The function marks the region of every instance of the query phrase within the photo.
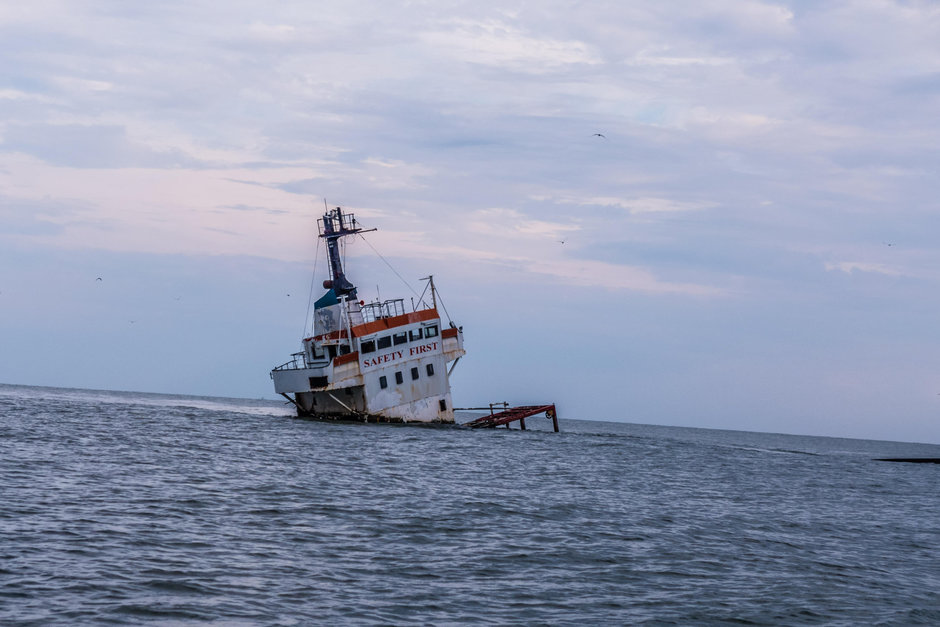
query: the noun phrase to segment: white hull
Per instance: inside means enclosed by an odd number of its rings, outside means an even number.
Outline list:
[[[304,340],[308,346],[303,362],[286,364],[272,372],[276,392],[293,401],[300,416],[336,420],[454,424],[454,421],[447,366],[464,355],[462,331],[453,328],[441,331],[437,310],[430,309],[351,327],[353,351],[321,362],[306,358],[313,355],[320,337]],[[378,349],[384,338],[407,337],[396,345],[387,339],[388,346]]]
[[[326,239],[331,278],[324,282],[325,294],[314,303],[314,336],[303,339],[303,351],[294,354],[292,360],[274,369],[271,374],[276,391],[294,404],[300,416],[337,420],[437,423],[454,423],[448,374],[463,354],[463,330],[452,323],[443,329],[432,278],[428,276],[432,305],[428,306],[419,296],[420,310],[413,304],[407,314],[403,298],[367,304],[356,297],[356,287],[345,277],[338,239],[362,232],[352,215],[338,208],[327,212],[319,222],[322,238]]]
[[[455,421],[449,394],[438,397],[424,398],[381,410],[367,411],[361,402],[348,402],[342,390],[335,396],[356,411],[351,411],[331,398],[324,397],[323,393],[305,392],[296,393],[294,399],[298,406],[298,416],[327,420],[402,423],[454,424]],[[442,399],[448,409],[444,411],[439,410]],[[317,396],[317,403],[312,402]]]

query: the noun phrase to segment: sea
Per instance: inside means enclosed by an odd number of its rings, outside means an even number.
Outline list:
[[[566,419],[560,406],[560,434],[543,418],[529,418],[525,430],[326,423],[297,419],[283,402],[0,385],[0,625],[814,625],[940,625],[940,465],[875,461],[885,457],[940,457],[940,446]]]

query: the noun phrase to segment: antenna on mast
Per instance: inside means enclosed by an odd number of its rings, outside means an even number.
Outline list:
[[[363,232],[372,231],[376,229],[365,230],[360,228],[353,215],[348,213],[344,213],[340,206],[331,211],[328,207],[323,216],[318,222],[320,229],[320,237],[326,240],[331,279],[324,282],[324,288],[333,290],[337,297],[343,297],[349,295],[351,299],[356,299],[356,287],[346,278],[343,267],[340,240],[345,237]]]
[[[436,289],[434,285],[433,279],[433,275],[430,275],[419,280],[428,281],[428,285],[427,285],[419,298],[419,302],[423,300],[424,295],[430,287],[432,298],[432,308],[436,310],[437,308],[437,298]]]

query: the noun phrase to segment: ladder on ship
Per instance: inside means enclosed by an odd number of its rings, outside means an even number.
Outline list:
[[[555,404],[509,407],[507,403],[491,403],[489,407],[467,408],[456,408],[460,410],[490,410],[490,414],[460,425],[464,427],[475,428],[494,428],[505,425],[509,429],[511,423],[518,421],[521,430],[526,430],[525,419],[529,417],[544,413],[546,418],[552,420],[554,433],[559,431],[557,414]],[[495,408],[499,406],[505,407],[502,411],[495,412]]]

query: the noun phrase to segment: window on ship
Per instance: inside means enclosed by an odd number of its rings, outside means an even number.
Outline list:
[[[438,328],[435,324],[431,326],[424,328],[424,331],[425,338],[432,338],[438,336]]]
[[[417,328],[419,329],[414,329],[409,332],[410,338],[411,341],[422,340],[422,328]]]
[[[403,377],[402,373],[399,371],[395,373],[395,377],[397,385],[398,384],[402,384],[403,382]]]
[[[380,388],[383,389],[387,388],[388,384],[386,376],[382,376],[379,378]]]
[[[430,363],[426,365],[426,371],[428,376],[433,376],[434,374],[434,368],[432,363]]]
[[[397,333],[392,336],[393,337],[394,345],[399,345],[408,342],[408,337],[406,332],[400,332],[402,333]]]
[[[377,345],[377,349],[381,350],[382,349],[390,347],[392,344],[392,336],[383,336],[378,339]]]
[[[365,354],[373,352],[376,350],[375,343],[374,339],[360,342],[360,349],[361,353]]]
[[[340,346],[340,354],[343,355],[350,354],[351,350],[350,346],[348,344],[344,344]]]
[[[415,380],[419,378],[419,371],[417,367],[413,367],[412,369],[411,367],[411,377],[414,381]]]
[[[327,351],[330,359],[332,359],[336,357],[337,353],[337,349],[336,345],[328,345],[327,347]]]

